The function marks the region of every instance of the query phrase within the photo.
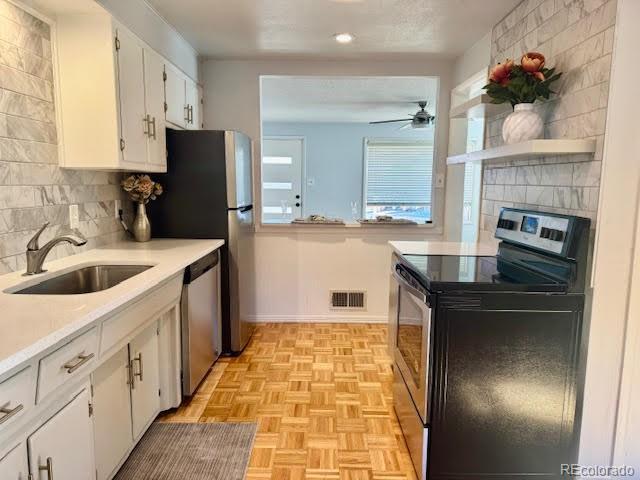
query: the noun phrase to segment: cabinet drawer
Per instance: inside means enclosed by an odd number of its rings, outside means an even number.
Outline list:
[[[84,374],[88,374],[90,366],[94,363],[97,355],[98,341],[98,331],[96,327],[77,337],[57,350],[40,360],[37,395],[37,402],[39,402],[54,390],[65,382]]]
[[[33,406],[35,397],[34,368],[29,366],[16,374],[0,382],[0,433],[5,428],[22,416]]]

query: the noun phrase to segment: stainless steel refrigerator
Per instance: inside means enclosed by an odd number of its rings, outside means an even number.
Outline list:
[[[149,206],[153,237],[182,238],[216,238],[225,240],[221,257],[222,352],[234,354],[240,352],[246,345],[253,331],[253,325],[246,317],[252,312],[254,276],[253,235],[254,231],[253,208],[252,154],[251,139],[240,132],[204,130],[197,131],[175,130],[167,129],[168,173],[154,176],[164,187],[164,194]]]

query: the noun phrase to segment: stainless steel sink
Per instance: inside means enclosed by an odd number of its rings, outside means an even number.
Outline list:
[[[92,293],[108,289],[126,280],[147,270],[153,267],[148,265],[95,265],[85,267],[54,277],[50,278],[31,286],[12,292],[16,294],[66,295]]]

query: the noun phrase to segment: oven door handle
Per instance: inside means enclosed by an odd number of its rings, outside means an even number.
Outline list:
[[[411,285],[401,276],[398,274],[395,268],[392,271],[392,275],[401,286],[406,289],[408,293],[415,297],[425,304],[429,305],[428,296]]]

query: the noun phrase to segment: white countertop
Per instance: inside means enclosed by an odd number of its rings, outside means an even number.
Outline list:
[[[47,273],[25,278],[20,271],[0,276],[0,376],[21,363],[37,355],[58,342],[129,302],[170,278],[198,259],[224,245],[224,240],[157,239],[147,243],[124,242],[116,243],[44,264]],[[27,295],[6,293],[5,290],[20,284],[33,284],[78,267],[97,264],[130,264],[153,265],[153,267],[107,290],[88,294],[74,295]]]
[[[400,254],[415,255],[444,255],[467,256],[494,256],[497,252],[497,244],[489,243],[473,243],[455,242],[433,241],[390,241],[389,243],[396,253]]]

